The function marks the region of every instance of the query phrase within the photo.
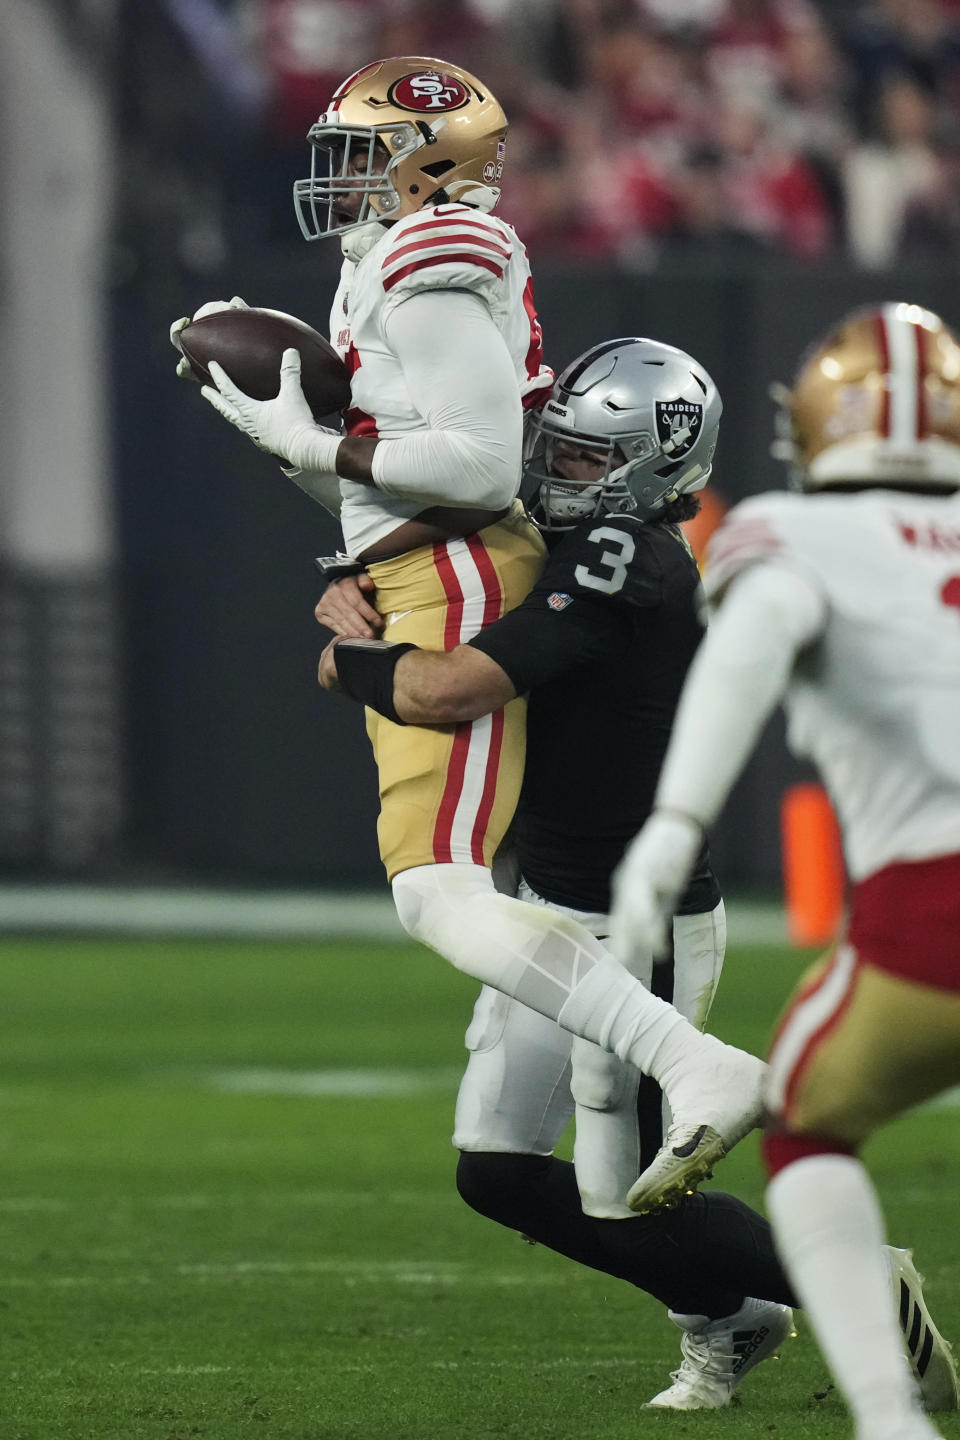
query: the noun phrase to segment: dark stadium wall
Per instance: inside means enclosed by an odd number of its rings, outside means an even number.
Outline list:
[[[306,247],[252,257],[242,273],[187,283],[170,274],[163,314],[133,280],[115,291],[116,468],[122,537],[129,819],[125,854],[131,865],[180,877],[359,886],[383,883],[375,846],[376,786],[359,709],[317,690],[314,668],[325,636],[311,616],[319,590],[312,560],[337,548],[336,523],[285,480],[274,464],[211,414],[197,393],[175,378],[166,332],[170,319],[218,293],[293,311],[323,330],[337,257]],[[773,411],[766,392],[771,379],[789,379],[803,346],[846,309],[869,300],[901,298],[932,306],[956,324],[954,274],[933,269],[887,278],[841,268],[806,270],[771,263],[770,268],[714,273],[584,274],[534,268],[549,360],[558,366],[592,342],[615,335],[646,333],[690,349],[712,371],[726,406],[714,482],[729,500],[786,483],[781,467],[769,457]],[[769,887],[779,880],[778,801],[784,787],[806,771],[786,755],[777,719],[730,802],[714,838],[718,869],[727,885]]]

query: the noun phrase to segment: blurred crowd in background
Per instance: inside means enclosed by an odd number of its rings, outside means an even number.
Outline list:
[[[436,0],[116,0],[116,92],[125,163],[121,224],[172,245],[187,269],[215,269],[238,241],[300,242],[289,199],[293,180],[306,172],[305,134],[339,82],[370,57],[408,52],[455,60],[483,78],[501,101],[511,122],[501,212],[519,230],[537,261],[603,261],[639,271],[691,260],[708,265],[750,263],[769,253],[809,263],[842,256],[876,271],[915,259],[944,260],[960,243],[960,0]]]

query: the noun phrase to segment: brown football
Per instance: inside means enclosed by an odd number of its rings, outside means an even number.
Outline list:
[[[195,372],[207,383],[214,384],[207,365],[212,360],[220,364],[233,382],[248,395],[259,400],[273,399],[278,393],[281,357],[285,349],[296,348],[301,356],[301,386],[316,419],[333,416],[350,404],[350,377],[343,362],[326,339],[309,325],[283,312],[263,308],[225,309],[192,322],[178,333],[179,346]]]

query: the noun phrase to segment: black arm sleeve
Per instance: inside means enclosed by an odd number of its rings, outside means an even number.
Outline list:
[[[536,593],[519,607],[482,631],[467,643],[490,656],[509,677],[519,695],[582,664],[607,659],[616,660],[626,651],[633,635],[630,614],[619,606],[592,602],[581,597],[558,614],[543,602],[543,596]]]
[[[411,643],[393,643],[375,639],[344,639],[337,640],[333,651],[337,675],[343,692],[398,725],[405,725],[396,710],[393,698],[394,672],[399,659],[410,650],[418,648]]]

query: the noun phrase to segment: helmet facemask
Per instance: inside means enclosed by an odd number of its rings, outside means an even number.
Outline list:
[[[542,414],[531,417],[525,450],[524,471],[524,493],[528,495],[531,517],[542,531],[572,529],[583,520],[606,514],[635,512],[637,504],[627,487],[625,477],[631,467],[615,439],[591,436],[557,429]],[[595,461],[598,467],[597,477],[579,479],[566,475],[557,469],[558,453],[562,457],[562,446],[584,451],[581,458]]]
[[[369,222],[399,218],[403,202],[396,183],[396,169],[413,154],[434,141],[431,129],[421,122],[423,131],[430,131],[430,140],[412,123],[401,122],[380,126],[350,126],[319,123],[310,129],[311,171],[309,178],[295,183],[294,200],[301,231],[309,241],[333,234],[343,234]],[[361,196],[357,215],[338,214],[338,206]],[[424,187],[424,205],[437,189],[437,180]]]

